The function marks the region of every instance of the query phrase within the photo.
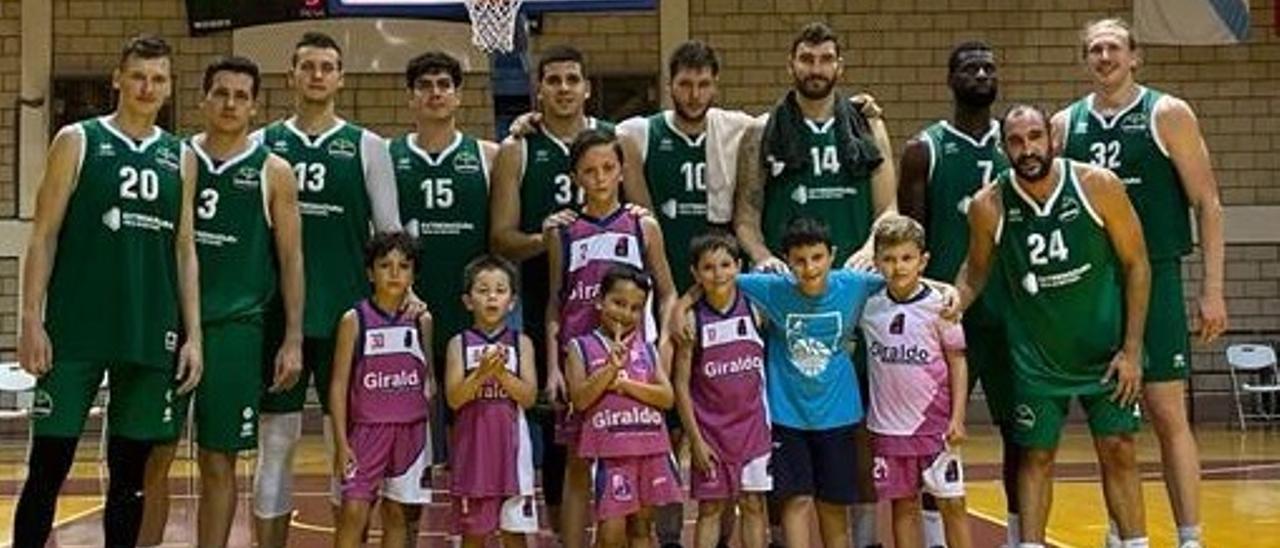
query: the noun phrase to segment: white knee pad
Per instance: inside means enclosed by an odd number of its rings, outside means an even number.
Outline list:
[[[270,519],[289,514],[293,509],[293,479],[292,468],[294,451],[301,436],[302,428],[302,413],[297,412],[278,414],[262,414],[260,419],[259,446],[254,483],[254,513],[257,518]]]

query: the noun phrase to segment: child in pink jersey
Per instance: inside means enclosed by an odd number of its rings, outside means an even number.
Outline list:
[[[859,323],[865,334],[869,366],[870,396],[868,427],[872,433],[875,458],[874,478],[879,496],[892,501],[895,546],[922,546],[920,488],[935,496],[944,521],[947,545],[954,548],[970,547],[961,462],[953,448],[963,441],[968,379],[963,329],[960,324],[942,318],[946,297],[920,279],[928,259],[923,228],[914,220],[899,215],[883,219],[875,229],[875,263],[887,285],[868,300]]]
[[[738,243],[730,234],[714,231],[694,238],[690,244],[691,270],[703,294],[688,312],[686,321],[695,328],[691,345],[680,341],[675,352],[674,379],[678,409],[689,436],[692,459],[691,496],[699,502],[695,539],[697,548],[711,548],[721,541],[721,520],[726,509],[739,508],[742,518],[742,545],[747,548],[762,548],[768,543],[765,495],[774,486],[769,469],[771,438],[764,392],[764,342],[759,330],[762,319],[738,289],[735,280],[741,269]]]
[[[341,478],[341,500],[335,547],[357,547],[368,521],[368,512],[381,493],[383,546],[404,546],[407,534],[406,506],[430,503],[430,447],[427,426],[431,374],[424,348],[430,339],[430,317],[425,314],[415,317],[403,311],[418,262],[417,240],[400,232],[376,234],[365,247],[365,265],[373,287],[373,296],[361,301],[342,317],[337,334],[330,391],[331,415],[335,447],[335,476]]]
[[[464,304],[473,314],[473,325],[450,339],[446,351],[445,394],[449,407],[455,411],[455,426],[452,431],[450,458],[453,533],[462,535],[462,547],[482,547],[493,532],[501,531],[502,545],[511,548],[526,546],[526,534],[538,532],[530,435],[524,412],[536,400],[536,377],[533,341],[526,335],[506,325],[505,319],[512,309],[517,295],[515,266],[504,259],[486,254],[466,266]]]
[[[619,265],[606,272],[600,287],[598,327],[572,340],[568,351],[566,372],[571,402],[575,409],[582,409],[582,426],[577,446],[578,456],[592,462],[598,544],[606,548],[645,544],[650,541],[653,508],[681,500],[682,494],[665,424],[664,410],[672,406],[674,394],[653,346],[641,334],[642,315],[650,290],[649,278],[634,267]]]

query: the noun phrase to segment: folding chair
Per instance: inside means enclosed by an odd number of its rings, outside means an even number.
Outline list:
[[[1247,419],[1259,419],[1267,422],[1280,419],[1280,412],[1277,408],[1277,400],[1280,396],[1280,367],[1275,350],[1272,346],[1263,344],[1235,344],[1229,346],[1226,351],[1232,382],[1232,390],[1240,426],[1244,431]],[[1242,395],[1251,395],[1252,403],[1252,411],[1246,413]],[[1241,379],[1254,376],[1260,383],[1254,384]]]

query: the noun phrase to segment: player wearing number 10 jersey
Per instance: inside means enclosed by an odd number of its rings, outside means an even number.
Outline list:
[[[255,514],[260,520],[257,529],[259,542],[264,546],[283,546],[287,538],[288,516],[292,510],[292,492],[287,477],[293,447],[300,434],[300,419],[309,379],[314,380],[322,407],[326,410],[335,331],[342,314],[368,293],[368,282],[362,267],[363,246],[371,234],[371,225],[379,231],[400,230],[395,188],[389,155],[384,141],[374,133],[335,116],[335,98],[343,84],[342,51],[334,39],[321,33],[306,33],[294,49],[289,77],[296,94],[294,116],[270,125],[254,134],[267,148],[290,163],[298,180],[298,200],[302,223],[306,289],[303,323],[303,376],[290,390],[267,394],[262,403],[263,419],[255,493]]]

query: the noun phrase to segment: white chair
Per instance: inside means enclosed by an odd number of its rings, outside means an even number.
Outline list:
[[[1244,431],[1247,419],[1258,419],[1269,421],[1280,419],[1280,412],[1277,408],[1277,401],[1280,397],[1280,370],[1275,349],[1271,345],[1257,344],[1234,344],[1227,348],[1227,359],[1232,380],[1232,390],[1240,426]],[[1242,398],[1242,393],[1252,398],[1252,412],[1246,413]],[[1256,377],[1260,383],[1255,385],[1240,378]]]
[[[0,397],[13,397],[12,405],[6,405],[0,404],[0,420],[11,420],[24,419],[29,416],[30,408],[34,399],[33,390],[36,384],[36,378],[22,369],[17,362],[2,362],[0,366]]]

